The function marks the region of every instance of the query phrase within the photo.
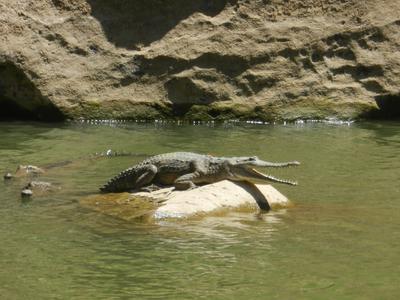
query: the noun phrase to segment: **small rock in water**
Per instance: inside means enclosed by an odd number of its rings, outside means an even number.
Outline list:
[[[13,178],[13,175],[10,173],[6,173],[4,176],[4,180],[9,180]]]
[[[32,190],[26,188],[21,191],[21,196],[24,197],[31,197],[33,194]]]
[[[31,181],[22,189],[24,190],[28,190],[33,194],[35,194],[35,196],[40,196],[48,194],[49,192],[53,192],[60,189],[60,187],[55,186],[51,183],[50,182],[38,181]]]
[[[32,165],[19,165],[16,171],[15,176],[20,177],[22,177],[30,175],[37,175],[41,174],[45,172],[42,168]]]
[[[29,182],[25,189],[31,189],[38,188],[43,190],[47,190],[52,188],[52,184],[48,182],[40,181],[32,181],[30,182]]]

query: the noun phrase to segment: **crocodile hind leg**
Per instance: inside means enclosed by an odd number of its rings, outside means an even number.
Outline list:
[[[146,186],[151,184],[158,171],[156,166],[152,165],[146,165],[145,167],[144,165],[142,172],[143,172],[137,179],[135,183],[135,187],[136,189],[140,189]]]

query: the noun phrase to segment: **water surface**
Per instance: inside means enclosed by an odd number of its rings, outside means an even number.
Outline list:
[[[22,179],[0,184],[0,299],[398,299],[400,295],[400,123],[381,122],[377,123],[330,124],[246,125],[223,124],[185,125],[152,123],[148,124],[80,124],[0,123],[0,171],[14,171],[17,165],[29,163],[44,166],[60,161],[71,160],[71,164],[50,169],[42,178],[61,186],[62,191],[23,202],[18,193],[27,180]],[[261,216],[255,212],[236,212],[194,220],[151,224],[128,222],[83,209],[78,203],[79,199],[93,193],[110,177],[150,154],[171,151],[190,151],[228,156],[258,155],[262,159],[273,161],[299,160],[303,163],[299,168],[271,171],[274,175],[299,181],[298,187],[275,185],[296,204],[290,209],[274,211]],[[138,156],[98,159],[86,159],[90,154],[110,149],[134,152]]]

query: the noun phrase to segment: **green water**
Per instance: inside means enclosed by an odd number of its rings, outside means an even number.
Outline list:
[[[60,192],[22,202],[18,192],[25,182],[23,178],[6,184],[0,181],[0,299],[400,299],[400,123],[354,123],[350,125],[314,124],[267,125],[172,125],[149,124],[97,125],[68,124],[60,125],[0,123],[0,171],[13,171],[19,163],[42,165],[64,160],[71,160],[108,149],[132,151],[142,155],[173,151],[191,151],[221,155],[256,155],[270,161],[300,160],[300,168],[274,171],[274,175],[300,181],[297,187],[277,185],[278,189],[296,204],[290,209],[274,211],[261,216],[254,212],[232,212],[224,216],[215,216],[197,220],[151,224],[124,221],[84,209],[78,205],[79,199],[95,192],[106,179],[142,158],[141,156],[91,160],[83,159],[62,167],[50,169],[43,178],[61,186]]]

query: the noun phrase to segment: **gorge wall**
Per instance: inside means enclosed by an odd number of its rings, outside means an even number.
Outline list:
[[[65,118],[108,118],[146,119],[179,117],[195,119],[259,119],[264,120],[337,117],[350,118],[400,115],[400,2],[388,0],[251,0],[201,0],[197,1],[177,0],[34,0],[0,0],[0,118],[28,118],[44,120],[59,120]]]

